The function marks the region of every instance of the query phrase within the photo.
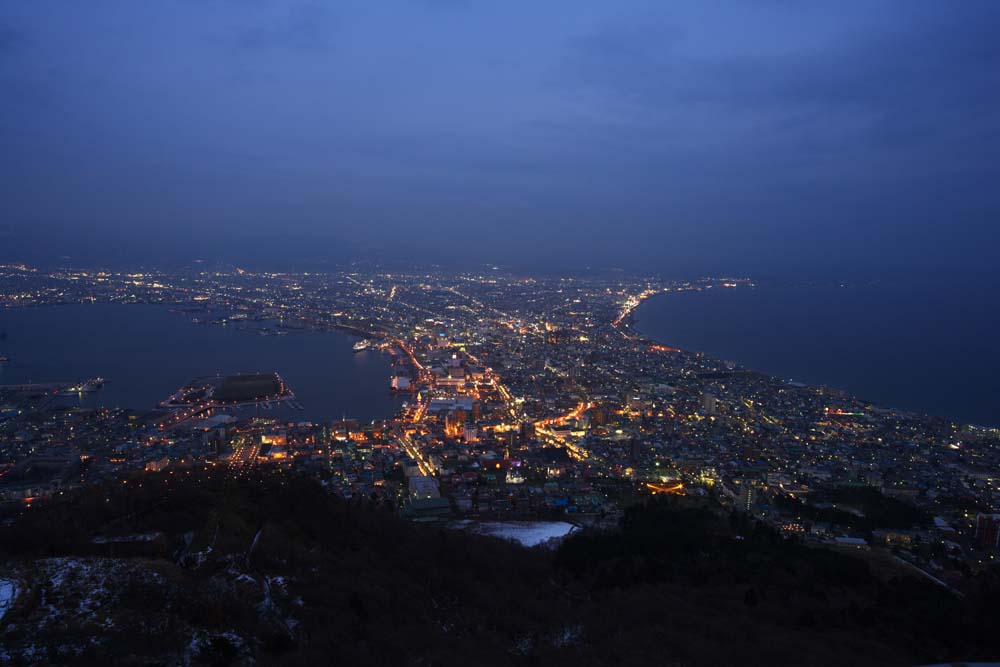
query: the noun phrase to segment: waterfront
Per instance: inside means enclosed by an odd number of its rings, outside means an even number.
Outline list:
[[[989,394],[992,377],[976,378],[956,359],[967,353],[988,369],[992,361],[989,288],[946,289],[753,291],[749,279],[720,277],[690,281],[614,278],[576,279],[463,274],[397,274],[377,270],[323,273],[183,272],[121,272],[0,266],[0,303],[10,306],[2,352],[11,356],[8,378],[73,381],[105,374],[109,387],[92,398],[113,404],[153,405],[199,374],[276,370],[310,410],[262,411],[284,423],[255,420],[252,407],[236,412],[234,422],[164,420],[160,414],[49,410],[66,392],[7,390],[0,393],[0,495],[15,516],[35,512],[35,505],[64,502],[68,483],[89,495],[108,483],[171,491],[172,480],[223,478],[240,483],[278,483],[291,472],[354,504],[362,499],[421,522],[471,522],[478,530],[529,545],[604,516],[609,524],[644,496],[668,495],[725,513],[731,509],[815,547],[859,549],[901,559],[967,595],[981,588],[974,573],[996,541],[985,532],[997,510],[998,433],[884,408],[906,404],[818,374],[772,371],[808,382],[836,384],[877,400],[875,404],[763,374],[736,372],[716,355],[771,370],[722,346],[708,356],[640,340],[632,320],[649,330],[648,306],[662,301],[668,319],[658,337],[690,349],[707,349],[711,334],[787,346],[793,360],[810,360],[821,372],[832,358],[856,380],[862,367],[886,374],[880,354],[898,360],[889,376],[951,364],[963,384],[953,394],[968,407]],[[302,423],[308,416],[368,418],[373,401],[388,401],[388,355],[352,352],[353,336],[304,332],[347,327],[372,340],[388,337],[407,355],[394,380],[409,387],[410,408],[382,424]],[[929,376],[915,387],[928,397],[942,380]],[[859,508],[859,513],[826,511],[836,503]],[[338,386],[356,407],[335,401]],[[681,323],[701,323],[679,339]]]
[[[709,355],[790,380],[835,387],[882,405],[988,426],[1000,426],[1000,390],[995,380],[1000,374],[1000,355],[995,344],[995,314],[999,306],[997,292],[983,284],[926,283],[835,287],[770,287],[727,289],[669,293],[650,298],[634,312],[637,330],[662,342]]]
[[[10,362],[0,365],[0,384],[36,382],[73,382],[99,376],[108,380],[103,389],[82,399],[84,404],[152,409],[182,384],[202,375],[276,371],[287,381],[304,411],[284,409],[274,415],[291,420],[333,420],[346,416],[364,421],[391,417],[398,410],[402,399],[389,394],[390,358],[376,351],[352,352],[355,337],[339,332],[295,332],[279,336],[261,336],[229,326],[194,324],[192,314],[170,312],[166,307],[151,305],[77,304],[0,310],[0,331],[6,331],[7,339],[0,342],[0,353],[10,357]]]

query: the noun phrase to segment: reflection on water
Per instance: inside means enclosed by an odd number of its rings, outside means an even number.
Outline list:
[[[638,330],[665,343],[737,363],[759,371],[812,384],[827,384],[880,404],[944,417],[967,423],[1000,427],[1000,349],[996,345],[996,314],[1000,301],[1000,291],[987,284],[912,283],[879,286],[738,289],[666,294],[649,299],[635,311]]]
[[[194,377],[249,372],[278,371],[292,389],[304,410],[275,409],[274,416],[287,419],[322,421],[347,417],[366,420],[390,417],[397,411],[402,399],[389,394],[390,357],[375,351],[352,352],[355,337],[339,332],[296,332],[279,336],[260,336],[236,328],[192,323],[192,315],[171,312],[165,307],[146,305],[84,304],[0,311],[0,331],[7,332],[7,340],[0,340],[0,355],[9,356],[9,363],[0,364],[0,384],[35,382],[74,382],[99,375],[107,380],[104,389],[94,394],[65,398],[88,405],[110,405],[149,409]],[[246,408],[247,417],[257,409]]]

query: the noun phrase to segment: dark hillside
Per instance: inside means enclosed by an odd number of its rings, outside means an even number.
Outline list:
[[[950,659],[986,659],[1000,654],[990,629],[1000,622],[993,605],[996,579],[984,579],[983,600],[962,600],[922,580],[877,578],[863,560],[789,543],[765,528],[678,500],[659,500],[628,510],[619,532],[579,534],[556,552],[524,549],[499,540],[404,522],[385,509],[338,500],[309,479],[276,475],[236,481],[216,474],[150,476],[120,486],[88,489],[72,500],[34,508],[0,533],[4,555],[0,575],[16,582],[20,593],[4,619],[1,639],[10,664],[365,664],[447,665],[458,664],[692,665],[711,664],[914,664]]]

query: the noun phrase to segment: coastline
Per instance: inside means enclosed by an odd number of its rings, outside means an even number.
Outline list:
[[[950,393],[938,388],[938,382],[928,381],[924,383],[923,405],[917,405],[902,391],[898,397],[886,396],[892,391],[883,391],[881,395],[874,395],[870,389],[862,386],[865,382],[850,383],[831,377],[816,378],[824,374],[822,364],[812,373],[786,373],[775,369],[783,365],[780,356],[785,355],[785,368],[805,362],[789,352],[790,345],[779,336],[757,337],[768,342],[755,348],[756,360],[737,353],[719,353],[720,345],[730,342],[721,338],[716,330],[712,330],[715,344],[705,346],[711,349],[697,349],[690,344],[690,338],[699,327],[707,328],[710,323],[701,322],[680,336],[666,335],[653,309],[667,309],[668,298],[689,293],[664,291],[643,300],[630,310],[623,322],[631,333],[644,339],[691,354],[701,354],[714,360],[734,364],[738,369],[766,376],[784,382],[831,389],[874,407],[888,409],[898,414],[945,420],[958,425],[986,429],[1000,429],[1000,415],[983,419],[967,419],[953,413],[946,401],[940,400],[941,408],[930,406],[928,396],[943,399],[951,397]],[[861,379],[870,379],[876,361],[881,361],[874,346],[858,343],[858,349],[870,353],[872,358],[865,360],[863,354],[851,360]],[[774,293],[780,290],[797,290],[804,295],[816,287],[772,288],[754,286],[753,292]],[[810,348],[804,345],[802,340],[795,340],[797,346],[815,357],[822,357],[820,352],[825,346],[818,342]],[[691,304],[685,304],[685,308],[678,308],[677,316],[690,321]],[[910,365],[915,368],[920,367],[924,360],[916,356]],[[774,356],[776,363],[762,363],[762,356]],[[720,308],[712,309],[712,316],[718,320]],[[733,330],[730,335],[739,339],[740,332]],[[698,297],[711,298],[707,293],[701,292]],[[841,376],[846,372],[842,366],[832,370],[842,371]],[[701,307],[708,313],[708,307],[701,303]],[[956,381],[956,376],[945,379]],[[945,381],[940,379],[940,385],[945,386]],[[738,290],[744,294],[751,290]],[[664,297],[660,301],[652,297]]]
[[[399,412],[400,399],[388,390],[392,364],[388,355],[370,355],[361,360],[350,348],[358,332],[338,327],[301,329],[288,336],[260,336],[238,327],[207,323],[198,326],[182,313],[171,312],[170,304],[97,302],[34,305],[7,310],[11,363],[3,365],[0,382],[14,384],[30,380],[75,380],[99,375],[110,380],[105,390],[84,396],[83,407],[114,406],[138,410],[153,410],[178,387],[200,376],[276,370],[286,380],[304,410],[290,413],[295,420],[325,421],[338,419],[345,413],[363,421],[388,418]],[[345,384],[331,389],[329,378],[350,378]],[[80,328],[66,323],[80,319]],[[35,334],[46,331],[42,339]]]

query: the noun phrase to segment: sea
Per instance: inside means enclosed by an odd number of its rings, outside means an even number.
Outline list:
[[[882,406],[947,418],[965,424],[1000,428],[1000,286],[993,282],[925,280],[833,285],[766,286],[710,289],[696,292],[674,292],[653,296],[634,310],[636,330],[663,343],[707,355],[788,380],[834,387]]]
[[[183,384],[198,377],[256,372],[278,372],[295,394],[302,411],[285,407],[262,413],[290,421],[332,421],[347,417],[364,422],[391,417],[399,410],[404,397],[390,393],[391,357],[379,351],[354,352],[352,347],[357,338],[342,332],[295,331],[284,335],[262,335],[239,329],[240,323],[218,325],[194,323],[195,317],[206,318],[206,314],[177,312],[160,305],[95,303],[35,307],[0,310],[0,355],[9,356],[9,361],[0,365],[0,384],[75,382],[99,376],[107,380],[103,389],[88,395],[60,399],[87,407],[102,406],[151,410]],[[255,408],[243,408],[243,414],[250,416]]]
[[[860,284],[722,288],[655,295],[634,311],[638,331],[663,342],[793,381],[835,387],[880,405],[943,417],[964,423],[1000,428],[1000,288],[991,283],[920,281]],[[389,393],[390,357],[377,351],[353,352],[354,336],[340,332],[295,332],[280,336],[263,336],[238,329],[238,323],[225,326],[194,323],[195,314],[175,312],[161,305],[97,303],[0,310],[0,353],[11,359],[0,366],[0,385],[39,382],[77,382],[97,376],[106,378],[105,388],[91,395],[63,399],[82,404],[152,409],[184,383],[198,377],[236,373],[278,371],[293,390],[304,410],[282,409],[281,418],[294,421],[329,421],[346,417],[365,421],[388,418],[398,411],[405,397]]]

